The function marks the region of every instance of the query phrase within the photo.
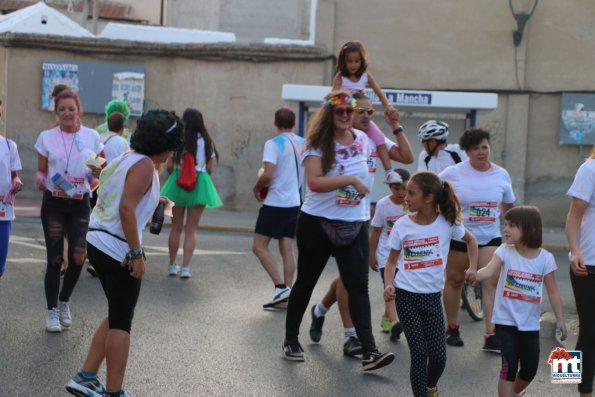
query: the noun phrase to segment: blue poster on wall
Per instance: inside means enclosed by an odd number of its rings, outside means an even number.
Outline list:
[[[595,94],[570,94],[564,93],[562,97],[561,122],[560,129],[560,144],[579,145],[595,145]]]

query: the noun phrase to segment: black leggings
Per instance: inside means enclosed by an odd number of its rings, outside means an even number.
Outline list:
[[[592,393],[595,370],[595,311],[593,307],[593,302],[595,302],[595,275],[590,273],[587,277],[579,277],[574,275],[571,270],[570,278],[575,299],[579,321],[579,332],[576,349],[582,351],[582,381],[578,386],[579,392],[587,394]]]
[[[500,379],[505,381],[514,382],[518,373],[519,378],[527,382],[531,382],[537,373],[540,349],[539,342],[539,331],[520,331],[514,326],[495,324],[495,331],[501,345],[501,351],[502,365],[500,375]]]
[[[97,272],[100,282],[108,301],[108,317],[109,329],[118,329],[130,333],[132,320],[134,315],[134,310],[137,303],[140,292],[141,284],[141,279],[136,279],[131,276],[127,267],[120,266],[121,262],[114,259],[103,252],[88,242],[87,250],[90,262]]]
[[[368,290],[368,267],[369,245],[367,223],[361,228],[360,232],[354,241],[346,247],[334,247],[320,225],[321,218],[301,212],[298,218],[297,231],[298,260],[297,265],[297,278],[289,297],[286,320],[286,339],[290,341],[298,339],[300,325],[309,302],[314,288],[331,254],[335,256],[341,278],[348,293],[348,301],[350,313],[359,339],[365,352],[376,348],[371,325],[371,314]]]
[[[446,353],[444,329],[444,319],[440,292],[432,293],[415,293],[396,288],[396,303],[397,311],[410,351],[410,380],[414,397],[426,397],[428,393],[427,389],[435,387],[446,366]]]
[[[58,299],[63,302],[69,300],[80,275],[85,256],[86,238],[90,214],[89,197],[87,193],[81,200],[67,199],[52,196],[50,191],[46,190],[43,196],[41,211],[41,217],[47,252],[47,264],[44,284],[48,310],[58,306]],[[60,274],[63,261],[64,239],[65,235],[68,240],[68,267],[65,273],[62,288],[60,292]],[[76,264],[75,253],[79,254],[78,257],[84,259]]]

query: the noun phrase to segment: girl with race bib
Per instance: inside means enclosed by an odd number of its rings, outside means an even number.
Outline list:
[[[438,396],[437,383],[443,372],[446,364],[446,353],[444,333],[444,319],[440,295],[444,285],[444,269],[447,265],[450,239],[458,239],[466,244],[469,263],[473,269],[477,266],[478,252],[477,241],[473,235],[463,227],[458,199],[451,185],[432,172],[422,171],[414,174],[408,183],[406,201],[411,213],[400,218],[393,226],[388,243],[391,249],[385,269],[384,278],[385,286],[384,297],[386,302],[396,301],[397,312],[409,346],[411,362],[410,371],[410,380],[414,397]]]
[[[545,283],[551,305],[556,317],[556,330],[560,335],[560,339],[564,340],[567,334],[563,315],[562,304],[555,277],[556,263],[553,255],[542,248],[542,223],[540,211],[535,206],[520,206],[511,209],[505,213],[504,244],[497,248],[490,262],[483,268],[478,271],[472,282],[474,283],[487,279],[500,272],[492,318],[501,347],[502,366],[498,388],[498,396],[503,397],[523,396],[526,388],[536,375],[539,361],[539,330],[540,306],[542,295],[542,287]]]

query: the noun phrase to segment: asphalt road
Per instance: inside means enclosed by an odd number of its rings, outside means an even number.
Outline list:
[[[285,313],[284,309],[262,310],[262,304],[270,295],[273,286],[251,252],[251,234],[199,231],[197,250],[192,263],[193,279],[183,280],[167,276],[167,229],[159,236],[146,235],[145,244],[148,254],[148,266],[133,324],[133,338],[125,385],[135,396],[269,396],[410,395],[409,376],[409,354],[406,342],[390,342],[387,335],[381,333],[378,326],[383,308],[379,275],[372,272],[370,286],[375,337],[381,351],[391,350],[398,356],[392,365],[371,373],[362,373],[360,361],[344,357],[342,353],[342,329],[337,310],[328,313],[321,344],[312,344],[308,338],[309,317],[307,313],[301,329],[306,358],[304,363],[289,362],[281,358]],[[98,281],[84,271],[72,297],[73,327],[59,334],[50,334],[45,331],[46,312],[43,285],[45,269],[45,251],[39,219],[22,217],[14,223],[7,269],[0,282],[0,396],[67,396],[64,385],[80,368],[96,325],[107,314],[107,305]],[[500,365],[500,356],[481,351],[483,325],[461,314],[462,335],[466,343],[464,348],[447,347],[447,368],[439,384],[444,396],[495,396]],[[556,344],[553,339],[542,338],[540,369],[527,395],[564,396],[575,394],[576,386],[551,384],[547,357]],[[563,253],[556,253],[559,263],[558,280],[567,313],[575,311]],[[338,274],[332,260],[325,270],[313,295],[313,303],[322,297],[329,283]]]

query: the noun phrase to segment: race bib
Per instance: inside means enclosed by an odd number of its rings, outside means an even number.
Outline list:
[[[337,205],[346,206],[356,206],[360,204],[361,200],[360,196],[358,192],[352,185],[349,185],[344,187],[337,190],[337,197],[336,201]]]
[[[391,234],[390,233],[394,224],[401,216],[387,216],[385,222],[386,234],[387,236]]]
[[[404,266],[404,270],[414,270],[443,265],[440,249],[440,244],[439,237],[434,237],[412,240],[406,240],[403,245]]]
[[[7,205],[3,202],[4,198],[4,196],[0,196],[0,218],[2,218],[6,217],[6,211]]]
[[[534,303],[541,303],[541,288],[543,279],[543,275],[525,272],[509,269],[506,276],[503,293],[503,297],[510,299],[514,299]]]
[[[498,205],[497,202],[483,201],[472,201],[469,205],[469,214],[468,218],[469,222],[496,222],[496,214]]]
[[[367,159],[368,172],[372,174],[376,173],[377,167],[377,163],[378,155],[377,151],[373,151]]]

